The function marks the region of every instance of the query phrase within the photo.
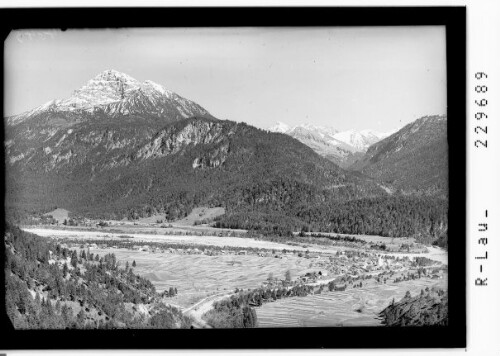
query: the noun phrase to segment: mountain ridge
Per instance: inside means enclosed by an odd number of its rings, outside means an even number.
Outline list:
[[[395,133],[371,146],[363,157],[349,166],[349,170],[358,171],[382,183],[393,187],[404,194],[420,194],[431,195],[436,194],[446,196],[448,188],[448,169],[447,115],[432,115],[423,117],[405,126]]]
[[[351,130],[341,132],[331,127],[325,126],[319,126],[306,123],[294,126],[290,126],[282,122],[278,122],[273,126],[268,129],[268,131],[286,134],[297,139],[306,145],[312,148],[315,152],[337,164],[343,168],[347,168],[354,162],[362,157],[362,155],[370,145],[387,136],[389,133],[381,133],[371,130],[363,130],[359,131]]]

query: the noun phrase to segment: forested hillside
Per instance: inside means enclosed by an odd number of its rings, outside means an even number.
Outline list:
[[[288,206],[287,215],[269,212],[265,214],[255,210],[243,210],[227,214],[216,219],[216,226],[228,228],[240,228],[260,231],[261,232],[292,236],[291,231],[314,231],[333,232],[347,234],[362,234],[398,237],[409,236],[415,237],[418,242],[429,244],[433,243],[442,247],[447,247],[448,213],[448,205],[446,200],[423,197],[390,196],[340,201],[333,200],[319,204],[303,204],[299,203]]]
[[[180,310],[167,306],[161,302],[161,298],[150,281],[135,275],[131,267],[120,268],[113,253],[102,256],[76,252],[60,246],[52,240],[24,232],[17,227],[8,225],[5,234],[5,248],[6,252],[5,275],[6,307],[7,313],[15,329],[115,328],[190,328],[190,320],[183,316]]]
[[[381,188],[369,180],[351,175],[298,141],[285,135],[270,133],[245,124],[197,117],[170,123],[137,146],[125,144],[126,150],[106,149],[107,139],[100,140],[94,149],[80,142],[84,134],[73,132],[74,140],[66,139],[58,146],[57,150],[71,150],[72,156],[65,161],[52,167],[47,165],[43,150],[31,157],[28,165],[19,160],[8,168],[7,200],[10,204],[28,208],[60,206],[75,212],[96,217],[135,218],[162,212],[171,220],[186,216],[194,207],[202,205],[223,206],[229,211],[248,206],[266,213],[270,211],[287,213],[287,206],[299,204],[313,204],[334,199],[342,200],[386,194]]]
[[[359,171],[385,185],[404,194],[448,197],[448,153],[447,130],[447,116],[426,116],[407,125],[397,132],[370,147],[363,158],[352,165],[349,169]]]
[[[413,298],[408,291],[403,299],[397,302],[393,302],[379,314],[383,319],[383,323],[387,326],[395,327],[400,326],[444,326],[448,325],[448,292],[441,290],[430,290],[426,287],[426,291],[422,290],[420,294]]]

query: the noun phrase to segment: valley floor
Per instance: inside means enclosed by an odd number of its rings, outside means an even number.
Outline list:
[[[134,272],[151,281],[158,291],[164,291],[171,287],[177,288],[178,294],[173,297],[164,298],[165,303],[182,308],[185,314],[193,317],[195,327],[209,327],[202,316],[211,309],[214,302],[234,295],[236,289],[248,290],[263,287],[270,276],[283,281],[288,270],[295,282],[309,272],[323,270],[326,274],[306,284],[318,286],[345,275],[358,275],[362,264],[367,262],[374,268],[363,274],[373,277],[362,281],[363,286],[355,288],[351,283],[345,291],[328,291],[304,297],[283,298],[256,308],[260,327],[317,326],[370,326],[381,325],[377,315],[394,298],[398,301],[408,290],[413,294],[434,286],[447,289],[447,251],[436,247],[428,247],[427,253],[399,253],[363,252],[367,257],[356,258],[332,259],[338,252],[354,249],[340,246],[291,246],[287,244],[231,236],[165,235],[146,233],[126,233],[131,248],[114,248],[113,245],[125,240],[122,233],[105,231],[94,231],[71,229],[60,229],[36,227],[23,229],[37,235],[56,238],[62,243],[66,240],[87,242],[106,240],[108,247],[94,246],[90,248],[91,253],[102,255],[113,252],[122,266],[136,262]],[[178,249],[134,250],[131,245],[144,245],[150,243],[166,243],[205,246],[207,250],[215,246],[219,248],[257,248],[277,251],[271,254],[240,254],[235,250],[222,254],[214,255]],[[441,269],[441,274],[432,278],[430,274],[418,279],[395,282],[395,278],[416,272],[416,268],[410,264],[414,257],[425,257],[435,261],[427,268],[431,271],[434,267]],[[308,251],[317,255],[313,258],[306,258],[298,253]],[[403,262],[380,263],[382,257]],[[376,276],[388,279],[384,282],[375,281]],[[79,250],[79,243],[72,247]],[[290,253],[281,253],[286,248]]]
[[[162,242],[181,243],[223,247],[225,246],[245,248],[257,248],[281,250],[283,249],[301,251],[307,251],[321,253],[335,253],[349,248],[340,246],[333,246],[313,245],[309,244],[305,247],[296,245],[292,246],[288,244],[247,238],[227,236],[203,236],[192,234],[188,231],[181,235],[162,235],[157,229],[147,233],[137,233],[133,231],[123,230],[128,236],[132,236],[134,243],[149,242]],[[23,230],[42,236],[61,238],[96,239],[109,238],[110,240],[119,238],[124,233],[112,232],[104,230],[100,231],[96,231],[82,230],[77,228],[67,229],[62,229],[47,227],[30,227]],[[435,246],[427,246],[428,253],[396,253],[384,252],[383,255],[394,256],[406,256],[410,258],[419,257],[426,257],[439,262],[446,264],[448,263],[448,254],[446,250]],[[390,240],[393,238],[360,235],[356,238],[364,239],[371,241],[376,238],[380,241]]]

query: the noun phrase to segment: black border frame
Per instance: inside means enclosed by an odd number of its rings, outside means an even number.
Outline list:
[[[462,348],[466,347],[465,268],[466,256],[465,252],[466,180],[465,164],[466,114],[465,94],[466,54],[466,7],[271,7],[147,8],[63,8],[0,9],[0,32],[4,40],[12,29],[156,27],[174,27],[309,26],[407,26],[444,25],[446,31],[449,168],[449,327],[412,327],[398,328],[374,327],[254,329],[234,330],[115,330],[108,331],[86,330],[14,330],[5,312],[5,293],[1,293],[0,325],[2,338],[0,349],[163,349],[207,349],[344,348]],[[0,260],[4,260],[4,246],[2,242]],[[4,273],[0,282],[4,290]],[[187,336],[196,341],[185,342]],[[0,154],[4,165],[3,149]],[[3,84],[3,70],[0,77]],[[3,45],[0,50],[3,58]]]

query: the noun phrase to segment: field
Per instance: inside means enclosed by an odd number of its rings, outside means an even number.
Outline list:
[[[393,284],[371,285],[365,288],[348,289],[342,292],[323,292],[322,294],[284,299],[271,303],[267,303],[256,309],[259,323],[259,327],[311,327],[334,326],[381,326],[380,321],[377,317],[378,312],[385,308],[393,299],[398,300],[403,297],[408,289],[412,295],[420,293],[420,289],[435,286],[447,289],[447,278],[436,280],[427,278]],[[360,312],[355,311],[362,305],[364,305]]]
[[[186,308],[207,296],[221,292],[231,293],[236,288],[245,289],[259,287],[267,278],[271,271],[277,278],[284,278],[285,272],[290,269],[293,277],[308,271],[309,260],[290,256],[280,259],[276,258],[240,255],[223,255],[219,256],[191,255],[164,253],[154,253],[122,249],[91,249],[91,253],[97,253],[102,256],[107,253],[114,253],[123,267],[127,261],[131,264],[134,259],[137,265],[134,272],[150,280],[160,292],[172,286],[178,288],[178,294],[175,298],[171,298],[172,303]]]
[[[46,216],[51,215],[57,222],[61,224],[66,220],[68,219],[70,211],[60,208],[58,208],[54,210],[45,214]]]
[[[199,208],[194,208],[190,214],[184,218],[170,223],[174,226],[193,226],[196,221],[200,221],[205,219],[210,220],[225,213],[225,209],[221,207],[212,208],[204,207],[197,207]],[[155,224],[159,221],[164,222],[165,218],[165,214],[159,214],[153,216],[139,219],[137,223],[148,224]]]

